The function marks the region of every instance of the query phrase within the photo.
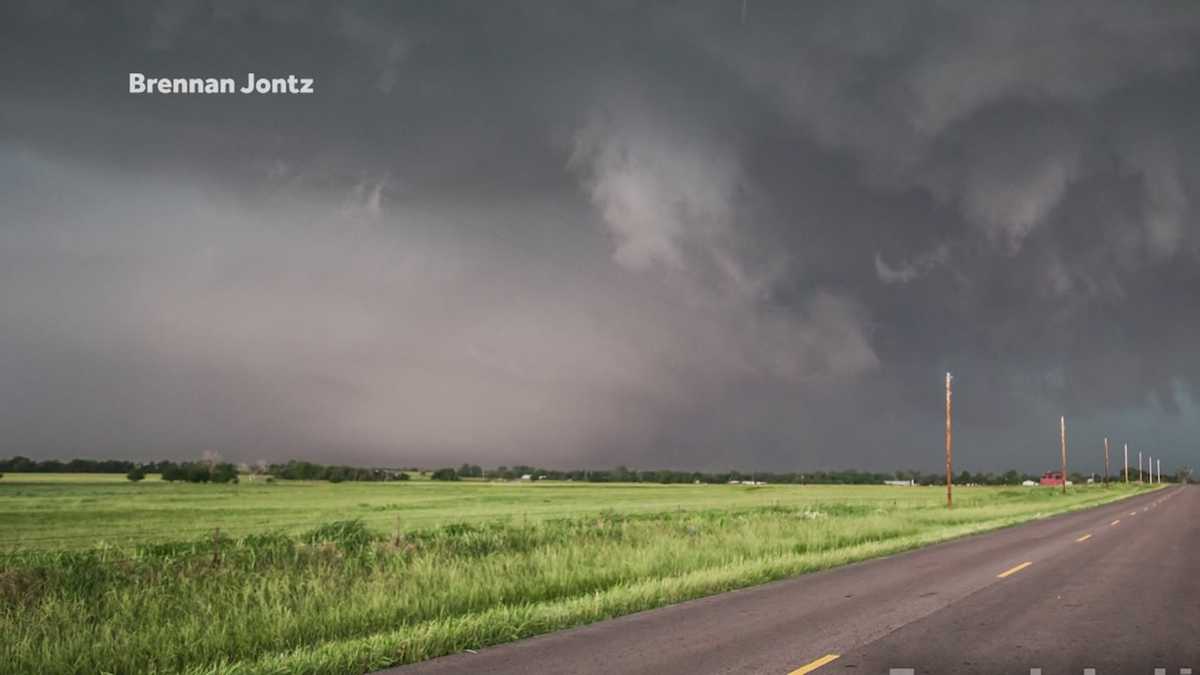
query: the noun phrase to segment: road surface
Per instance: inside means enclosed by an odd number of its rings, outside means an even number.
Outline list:
[[[1111,504],[900,554],[485,649],[385,671],[394,675],[465,673],[694,675],[708,673],[846,674],[871,675],[914,673],[980,674],[1085,673],[1107,674],[1200,672],[1200,488],[1170,487]]]

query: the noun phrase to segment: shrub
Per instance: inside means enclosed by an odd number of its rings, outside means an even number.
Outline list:
[[[432,480],[447,481],[457,481],[461,479],[455,469],[451,468],[443,468],[435,471],[430,476]]]
[[[127,479],[132,482],[137,482],[143,480],[145,477],[145,471],[139,467],[135,467],[129,471],[126,475]]]

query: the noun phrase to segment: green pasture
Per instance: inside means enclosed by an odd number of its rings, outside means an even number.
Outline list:
[[[376,533],[391,533],[459,522],[476,523],[507,518],[524,522],[586,515],[605,510],[628,513],[778,505],[793,506],[819,502],[880,503],[895,506],[937,505],[944,497],[944,488],[860,486],[590,484],[565,482],[493,482],[467,481],[447,483],[428,481],[344,483],[244,480],[236,485],[165,483],[153,475],[135,484],[116,474],[9,474],[0,479],[0,553],[17,548],[81,549],[104,543],[119,546],[203,537],[217,528],[231,536],[266,531],[300,532],[324,522],[359,518]],[[991,500],[997,488],[961,488],[957,491],[962,505]],[[1025,495],[1024,488],[1009,488]]]
[[[1146,486],[1078,486],[1064,496],[1052,488],[957,487],[955,510],[945,510],[943,489],[875,486],[762,486],[464,482],[167,484],[153,478],[136,484],[106,476],[5,476],[0,487],[0,673],[58,672],[311,673],[350,674],[480,647],[898,551],[1129,496]]]

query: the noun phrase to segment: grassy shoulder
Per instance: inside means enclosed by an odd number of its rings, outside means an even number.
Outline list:
[[[946,512],[931,489],[866,487],[748,489],[736,486],[697,486],[706,497],[682,506],[675,486],[569,486],[580,510],[566,515],[525,516],[545,486],[523,486],[515,507],[505,513],[500,492],[491,518],[391,530],[351,520],[297,532],[287,530],[165,544],[9,552],[0,565],[0,672],[356,673],[506,641],[851,562],[1134,495],[1138,487],[1078,487],[1065,496],[1045,488],[966,488],[956,492],[957,509]],[[461,497],[462,491],[500,488],[430,485]],[[669,503],[651,506],[661,492]]]

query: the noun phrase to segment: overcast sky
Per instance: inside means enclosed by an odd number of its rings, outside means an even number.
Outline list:
[[[1073,469],[1100,470],[1105,434],[1119,466],[1121,443],[1176,464],[1200,465],[1200,228],[1200,8],[1193,2],[673,2],[123,3],[29,1],[0,8],[0,456],[186,458],[214,449],[232,460],[287,459],[379,465],[507,464],[792,470],[938,468],[943,460],[943,373],[955,372],[956,464],[970,470],[1044,470],[1057,466],[1058,415],[1066,415]],[[316,79],[314,95],[129,95],[128,73],[160,77],[308,76]]]

